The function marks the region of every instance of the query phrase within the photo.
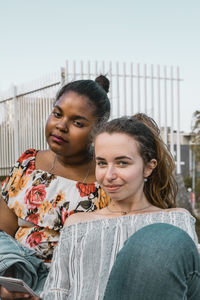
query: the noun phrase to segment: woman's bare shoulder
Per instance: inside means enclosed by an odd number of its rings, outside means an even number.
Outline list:
[[[166,213],[173,212],[181,212],[186,214],[191,215],[189,211],[187,209],[183,208],[176,207],[176,208],[161,209],[161,208],[153,206],[153,208],[152,206],[150,212],[162,212]]]
[[[39,160],[45,158],[49,156],[52,156],[53,155],[52,151],[48,150],[39,150],[37,153],[36,158]]]
[[[51,165],[51,163],[53,159],[53,152],[49,150],[41,150],[37,152],[35,163],[36,164],[36,168],[39,169],[46,171],[48,171]]]
[[[181,212],[185,213],[189,215],[191,215],[189,211],[187,209],[183,208],[182,208],[176,207],[178,208],[171,208],[164,211],[172,212],[171,211],[177,212]]]

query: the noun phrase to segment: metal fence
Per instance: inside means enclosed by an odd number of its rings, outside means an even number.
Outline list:
[[[7,175],[11,167],[23,151],[29,148],[42,149],[46,149],[47,145],[45,139],[45,122],[52,108],[56,93],[60,86],[69,81],[81,79],[93,79],[100,74],[106,74],[111,83],[109,95],[112,107],[111,118],[117,117],[125,114],[132,115],[137,112],[144,112],[151,116],[155,119],[159,126],[163,128],[163,135],[164,141],[170,145],[170,149],[176,160],[177,164],[177,174],[181,173],[180,142],[180,81],[179,68],[141,64],[112,62],[71,62],[67,61],[65,67],[58,72],[40,80],[21,86],[15,86],[5,94],[0,96],[0,175]],[[169,128],[171,141],[167,140]],[[174,150],[174,140],[176,140],[176,153]]]

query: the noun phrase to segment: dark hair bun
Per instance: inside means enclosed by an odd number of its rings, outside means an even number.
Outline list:
[[[98,76],[95,80],[95,82],[97,82],[106,92],[107,94],[109,91],[110,81],[103,75]]]

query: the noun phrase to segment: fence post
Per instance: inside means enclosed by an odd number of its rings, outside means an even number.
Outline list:
[[[173,67],[171,67],[171,79],[170,77],[171,85],[171,121],[170,138],[170,151],[174,158],[174,90],[173,73]]]
[[[164,141],[167,146],[168,143],[168,134],[167,119],[167,68],[165,65],[164,70]]]
[[[177,154],[177,174],[181,174],[181,156],[180,139],[180,80],[179,71],[179,67],[177,67],[177,150],[176,148]]]
[[[60,72],[60,82],[61,88],[65,83],[65,68],[61,67]]]
[[[17,88],[14,84],[13,88],[13,92],[14,108],[14,154],[15,162],[19,157],[19,129],[18,122],[19,118],[18,105],[17,92]]]

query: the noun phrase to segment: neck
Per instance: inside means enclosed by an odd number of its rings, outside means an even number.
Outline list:
[[[73,168],[74,167],[88,165],[88,163],[91,163],[93,159],[92,155],[87,152],[81,155],[65,157],[59,154],[54,153],[55,156],[57,161],[63,166],[65,167],[69,167]]]
[[[123,213],[122,212],[125,214],[128,213],[132,211],[137,211],[143,210],[150,207],[151,205],[147,200],[145,196],[143,194],[143,196],[139,201],[129,202],[128,203],[122,200],[120,201],[116,201],[112,200],[109,206],[110,209],[116,212],[119,211],[119,213]]]
[[[86,183],[95,181],[95,177],[94,173],[95,167],[94,162],[92,158],[88,158],[83,160],[76,161],[75,164],[72,160],[72,162],[65,159],[61,156],[52,152],[51,157],[51,164],[48,170],[48,172],[49,172],[56,175],[70,179]]]

